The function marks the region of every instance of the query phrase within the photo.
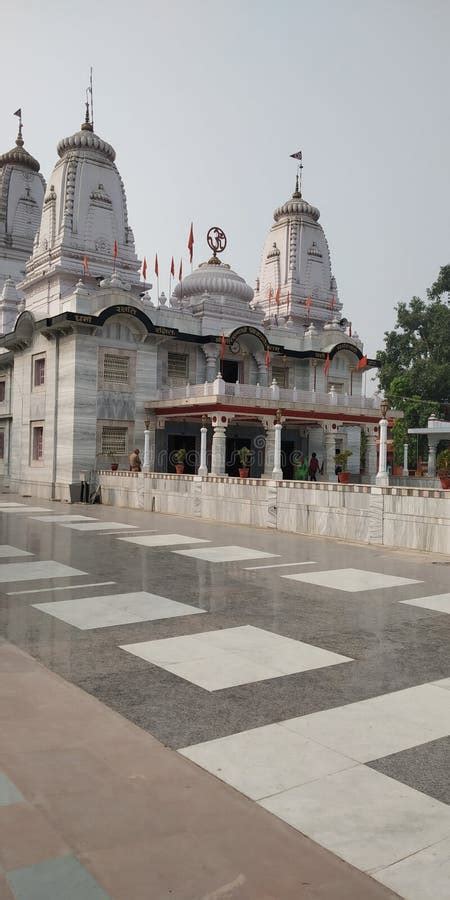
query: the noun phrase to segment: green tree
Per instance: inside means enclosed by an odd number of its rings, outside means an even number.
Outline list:
[[[441,268],[438,278],[427,292],[427,300],[414,296],[409,303],[402,302],[396,307],[397,319],[394,329],[385,333],[385,349],[378,352],[377,358],[381,364],[379,375],[380,385],[392,407],[403,410],[405,419],[394,426],[393,433],[395,461],[400,465],[403,460],[403,445],[407,440],[409,444],[409,465],[417,463],[417,450],[422,459],[426,451],[426,439],[417,441],[413,436],[407,436],[407,428],[426,426],[429,415],[434,414],[450,418],[450,264]]]

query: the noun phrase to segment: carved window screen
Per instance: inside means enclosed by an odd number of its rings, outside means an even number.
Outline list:
[[[32,458],[35,462],[43,459],[43,426],[34,426],[32,430]]]
[[[0,459],[2,460],[4,459],[5,443],[5,434],[4,430],[0,430]]]
[[[128,428],[109,426],[103,426],[101,437],[101,455],[123,455],[127,453],[128,433]]]
[[[129,378],[129,357],[125,356],[120,356],[108,353],[105,352],[103,366],[103,379],[105,383],[115,383],[128,384]]]
[[[5,401],[5,395],[6,387],[4,379],[3,381],[0,381],[0,403]]]
[[[188,379],[188,355],[170,352],[168,354],[168,379],[169,383],[186,383]]]

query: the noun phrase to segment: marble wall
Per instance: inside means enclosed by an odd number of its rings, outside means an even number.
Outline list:
[[[196,516],[228,523],[277,528],[282,531],[320,535],[356,542],[450,554],[450,492],[435,490],[424,491],[402,488],[383,488],[366,485],[342,485],[333,483],[281,482],[221,477],[179,476],[152,473],[140,475],[124,472],[101,472],[100,477],[103,504],[140,509],[174,515]]]

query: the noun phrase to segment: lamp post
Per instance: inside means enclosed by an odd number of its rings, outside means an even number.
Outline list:
[[[379,422],[380,443],[379,446],[379,461],[378,472],[376,478],[376,484],[379,486],[389,486],[389,479],[387,467],[387,436],[388,422],[386,417],[389,406],[387,399],[383,399],[380,404],[381,412],[381,418]]]
[[[201,421],[202,423],[200,431],[200,464],[198,470],[198,475],[202,476],[206,476],[208,474],[207,465],[207,427],[208,417],[205,415],[203,415]]]

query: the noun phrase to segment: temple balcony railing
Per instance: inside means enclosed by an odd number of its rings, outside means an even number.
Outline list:
[[[334,408],[365,411],[372,415],[379,410],[379,400],[375,397],[366,398],[361,395],[338,393],[332,387],[328,393],[310,390],[303,390],[296,388],[280,388],[274,379],[270,386],[255,385],[242,383],[228,383],[217,377],[214,382],[208,382],[196,384],[177,384],[163,388],[155,392],[154,400],[155,404],[177,401],[191,402],[196,406],[202,399],[218,403],[222,397],[225,402],[229,400],[260,401],[262,405],[278,403],[308,409],[327,409]]]

